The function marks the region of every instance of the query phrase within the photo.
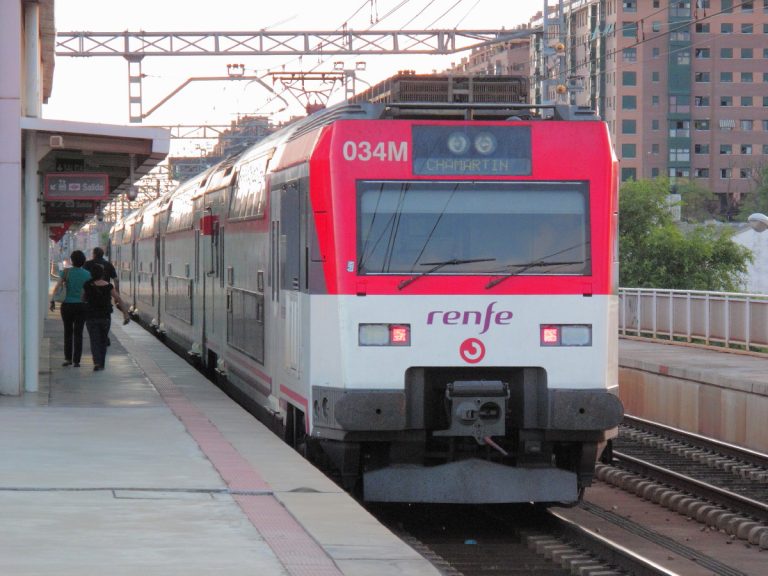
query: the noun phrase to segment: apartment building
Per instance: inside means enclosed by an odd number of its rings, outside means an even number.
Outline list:
[[[756,175],[768,162],[768,0],[566,0],[552,3],[545,19],[541,13],[532,16],[529,25],[533,32],[528,42],[532,95],[535,100],[562,100],[595,108],[608,123],[620,161],[622,180],[669,176],[673,184],[687,178],[719,195],[722,212],[728,211],[756,187]],[[495,73],[496,67],[476,57],[479,66],[472,67],[472,55],[464,72]],[[495,60],[504,61],[501,53],[494,54]]]

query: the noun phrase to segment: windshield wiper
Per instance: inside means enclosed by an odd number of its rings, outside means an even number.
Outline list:
[[[584,261],[563,261],[549,262],[542,260],[537,260],[521,264],[512,264],[507,267],[520,267],[517,270],[491,280],[486,284],[485,289],[489,289],[497,285],[507,279],[521,274],[532,268],[539,267],[547,267],[561,265],[569,265],[584,264]]]
[[[425,266],[432,265],[433,267],[422,273],[401,281],[398,285],[398,289],[402,290],[405,287],[422,277],[429,275],[446,266],[452,266],[470,263],[494,261],[497,259],[493,258],[460,259],[459,259],[454,259],[437,262],[426,262],[420,264]]]

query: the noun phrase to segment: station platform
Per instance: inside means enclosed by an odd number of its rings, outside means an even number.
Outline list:
[[[749,353],[708,346],[687,345],[633,338],[621,338],[619,342],[619,395],[628,414],[768,454],[768,429],[764,426],[768,419],[768,354]]]
[[[0,573],[17,576],[260,575],[355,576],[438,575],[437,569],[382,525],[346,493],[143,328],[132,323],[124,327],[115,314],[105,371],[93,371],[86,330],[81,367],[63,367],[63,329],[58,309],[45,319],[40,390],[20,397],[0,397],[0,531]]]

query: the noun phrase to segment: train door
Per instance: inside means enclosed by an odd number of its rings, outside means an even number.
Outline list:
[[[205,363],[211,371],[215,368],[212,358],[216,357],[221,353],[220,344],[224,336],[224,327],[222,323],[226,320],[223,299],[225,295],[224,286],[224,277],[223,254],[224,249],[222,216],[223,196],[222,191],[217,191],[206,195],[201,230],[200,256],[202,261],[202,272],[201,277],[203,296],[203,329],[205,341],[203,351],[206,355]]]
[[[300,299],[301,281],[301,206],[299,182],[294,180],[273,192],[271,241],[272,247],[272,287],[273,309],[278,313],[272,326],[276,326],[275,341],[279,344],[274,358],[280,362],[280,367],[288,382],[296,385],[301,375],[300,357],[301,319]]]

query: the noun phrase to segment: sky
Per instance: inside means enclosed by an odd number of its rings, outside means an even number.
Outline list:
[[[354,30],[420,29],[473,29],[477,30],[510,29],[524,23],[544,6],[545,0],[338,0],[324,2],[313,0],[136,0],[118,2],[114,0],[55,0],[55,25],[58,32],[115,32],[119,31],[176,32],[202,32],[274,30],[335,31],[345,25]],[[142,106],[145,114],[191,77],[227,76],[227,64],[244,64],[246,75],[259,77],[271,85],[270,71],[332,71],[335,61],[344,61],[344,68],[353,69],[359,61],[365,62],[365,71],[356,71],[358,92],[404,69],[425,73],[443,70],[469,53],[464,52],[446,56],[395,55],[336,57],[322,59],[317,56],[265,56],[231,57],[179,56],[145,57],[142,63]],[[129,124],[128,86],[128,63],[121,57],[99,57],[83,58],[58,56],[56,60],[52,95],[42,109],[45,118],[113,124]],[[302,104],[289,94],[281,94],[289,104],[275,97],[256,81],[192,82],[145,119],[144,126],[199,125],[203,124],[226,125],[244,115],[270,115],[278,122],[303,113]],[[338,83],[329,103],[343,99],[343,89]],[[187,147],[199,144],[189,141],[175,146]],[[282,93],[282,86],[277,82],[275,90]]]

